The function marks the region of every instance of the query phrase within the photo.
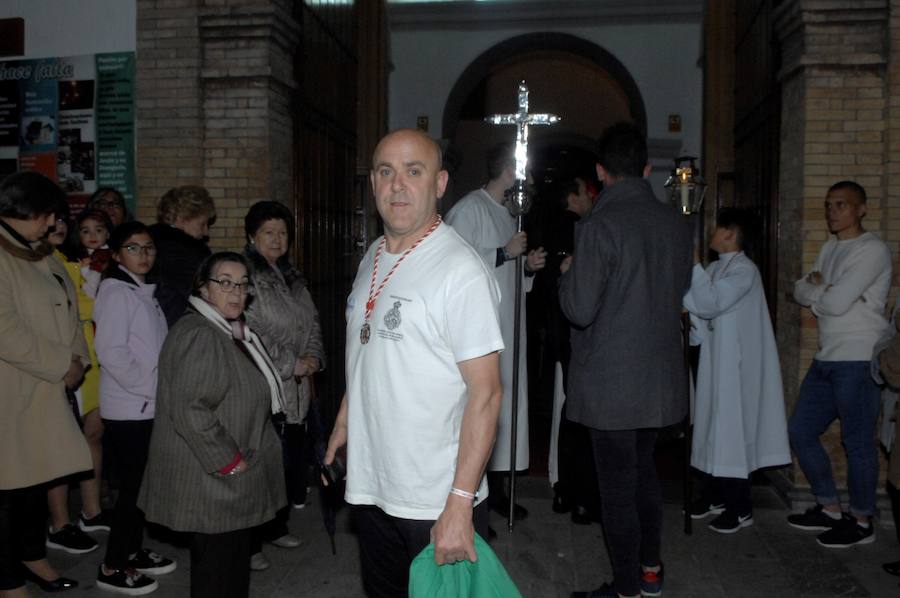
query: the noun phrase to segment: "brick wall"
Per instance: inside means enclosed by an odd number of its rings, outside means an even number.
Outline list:
[[[889,60],[888,19],[900,6],[900,0],[873,0],[862,2],[844,0],[792,1],[782,3],[775,19],[782,50],[782,129],[780,158],[778,284],[778,338],[788,412],[792,411],[801,381],[818,347],[816,321],[809,309],[799,307],[790,299],[795,279],[810,271],[821,246],[828,238],[823,205],[828,186],[842,179],[853,179],[867,188],[868,212],[863,225],[889,241],[900,235],[900,179],[892,180],[900,170],[900,156],[889,143],[889,116],[900,96],[888,102],[891,75],[895,68],[900,75],[900,61]],[[845,486],[846,466],[837,423],[824,436],[823,442],[832,456],[838,486]],[[796,465],[789,474],[796,487],[809,487]],[[895,31],[894,17],[889,28]],[[900,23],[896,31],[900,40]]]
[[[289,107],[296,85],[293,75],[294,52],[300,34],[288,0],[271,0],[250,5],[240,0],[138,0],[138,216],[146,221],[155,221],[155,205],[161,195],[175,185],[200,184],[208,188],[217,205],[217,222],[210,232],[210,245],[215,249],[239,249],[244,245],[243,218],[249,206],[262,199],[276,199],[290,205],[293,195],[293,121]]]

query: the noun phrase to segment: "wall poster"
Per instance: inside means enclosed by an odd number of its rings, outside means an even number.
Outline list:
[[[135,52],[122,52],[70,57],[7,61],[0,61],[0,179],[18,170],[35,170],[58,182],[68,195],[73,214],[79,211],[93,192],[102,187],[114,187],[123,193],[130,212],[134,213],[135,189]]]

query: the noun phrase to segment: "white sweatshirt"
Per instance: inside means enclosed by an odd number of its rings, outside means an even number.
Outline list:
[[[871,359],[873,347],[889,326],[884,312],[892,277],[891,252],[887,245],[873,233],[867,232],[855,238],[844,240],[833,238],[827,241],[817,257],[813,270],[821,273],[824,282],[818,285],[808,283],[805,276],[794,283],[794,297],[801,305],[810,307],[818,319],[819,345],[820,349],[815,358],[821,361],[867,361]]]

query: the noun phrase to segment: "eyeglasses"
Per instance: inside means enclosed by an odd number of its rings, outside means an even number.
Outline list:
[[[93,203],[93,208],[103,210],[113,208],[124,210],[124,207],[122,203],[116,200],[99,200]]]
[[[242,294],[253,294],[253,286],[251,282],[247,281],[248,282],[237,283],[228,279],[223,279],[219,280],[210,278],[207,282],[213,282],[218,284],[224,293],[232,293],[236,288]]]
[[[155,245],[126,244],[122,247],[129,255],[134,256],[138,255],[142,253],[149,256],[153,256],[157,254],[157,249]]]

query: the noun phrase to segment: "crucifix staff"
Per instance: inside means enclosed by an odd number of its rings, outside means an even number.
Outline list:
[[[523,230],[523,216],[526,204],[526,197],[528,129],[530,125],[551,125],[561,121],[560,117],[552,114],[529,114],[529,91],[523,79],[518,86],[518,111],[510,114],[497,114],[486,117],[485,122],[494,125],[515,125],[517,129],[515,149],[515,183],[510,210],[516,218],[517,233]],[[508,530],[512,533],[514,524],[515,486],[519,389],[519,367],[521,320],[521,295],[522,287],[523,253],[516,257],[517,275],[515,279],[514,327],[511,420],[510,481],[508,517]]]

